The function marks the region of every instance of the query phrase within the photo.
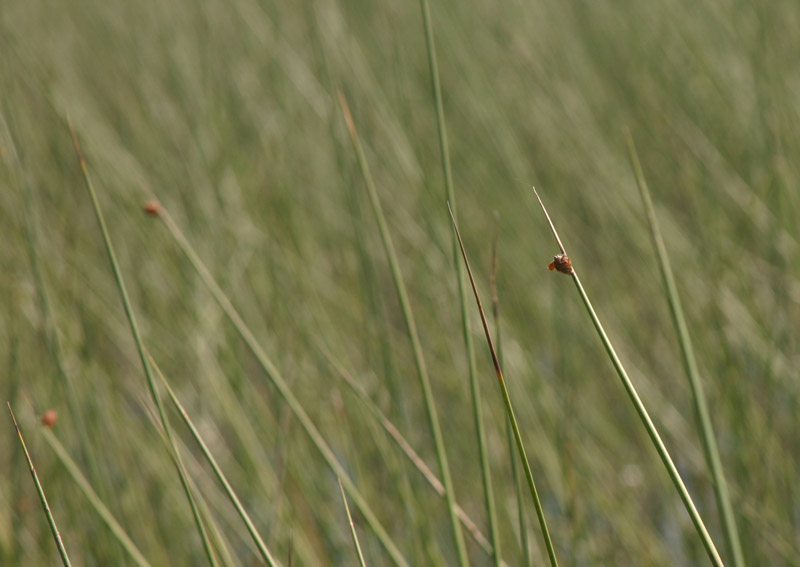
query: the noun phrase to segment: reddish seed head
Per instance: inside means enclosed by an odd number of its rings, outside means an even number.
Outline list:
[[[45,412],[41,417],[42,424],[51,429],[55,423],[57,419],[58,415],[56,411],[52,409]]]
[[[143,208],[145,212],[149,215],[154,216],[158,216],[161,210],[161,207],[159,203],[155,201],[149,201],[144,204]]]

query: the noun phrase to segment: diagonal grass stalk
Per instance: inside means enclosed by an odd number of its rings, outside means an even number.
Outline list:
[[[563,255],[567,260],[570,273],[587,311],[621,381],[652,442],[671,478],[713,564],[717,567],[723,567],[721,558],[671,457],[634,386],[617,355],[584,289],[576,272],[569,261],[564,247],[552,221],[544,205],[535,188],[532,188],[540,204]]]
[[[462,326],[462,331],[467,357],[470,388],[475,423],[488,524],[494,549],[493,560],[496,567],[500,566],[501,556],[500,541],[491,472],[487,449],[485,428],[475,361],[475,356],[469,314],[464,268],[459,259],[458,245],[454,236],[452,240],[453,261],[456,267]],[[436,111],[438,136],[446,193],[446,199],[452,210],[453,214],[457,219],[457,211],[447,133],[436,53],[432,19],[428,0],[421,0],[421,5],[432,89]]]
[[[204,440],[158,366],[152,356],[148,354],[149,359],[169,397],[185,424],[200,447],[202,452],[212,468],[218,480],[222,485],[226,494],[244,523],[259,552],[269,565],[274,566],[278,564],[251,519]]]
[[[210,564],[215,567],[217,563],[204,525],[198,511],[197,506],[188,481],[188,476],[180,456],[149,364],[145,354],[145,350],[139,329],[133,311],[105,222],[88,170],[87,164],[72,123],[67,119],[68,125],[83,177],[102,235],[108,256],[137,348],[138,354],[144,370],[151,395],[156,405],[163,428],[169,439],[173,458],[185,493],[189,502],[195,522],[203,544],[205,552]]]
[[[310,418],[278,369],[260,345],[252,332],[218,284],[166,209],[155,203],[148,203],[145,208],[161,220],[176,243],[188,260],[252,353],[270,381],[276,388],[331,470],[340,477],[347,492],[361,512],[364,518],[394,563],[401,567],[409,567],[408,563],[376,516],[366,499],[359,491],[334,453]]]
[[[128,555],[133,563],[139,567],[151,567],[147,560],[103,502],[60,441],[48,428],[42,427],[41,432],[43,437],[67,471],[69,475],[89,502],[92,507],[109,529]]]
[[[340,490],[348,521],[349,526],[359,561],[359,565],[362,567],[366,567],[366,565],[355,528],[350,511],[347,501],[347,498],[340,479],[338,477],[337,480]]]
[[[557,561],[553,544],[546,522],[542,505],[535,484],[531,468],[524,446],[518,424],[513,409],[495,347],[488,326],[486,317],[459,230],[451,209],[450,210],[451,219],[467,272],[480,314],[482,323],[500,388],[502,393],[506,411],[511,423],[519,455],[524,468],[529,489],[531,493],[550,562],[552,567],[557,567]]]
[[[382,207],[358,135],[352,116],[343,93],[339,91],[340,104],[365,182],[370,201],[379,229],[387,257],[411,344],[430,428],[433,436],[435,448],[445,492],[450,522],[457,552],[462,564],[467,567],[468,563],[463,534],[455,512],[455,498],[451,475],[432,390],[415,321],[402,275]]]
[[[71,563],[56,523],[51,511],[43,488],[41,484],[20,428],[10,402],[6,402],[21,445],[25,454],[28,465],[49,525],[57,546],[62,562],[65,567],[71,567]]]
[[[333,356],[326,348],[320,347],[323,355],[338,375],[374,416],[403,453],[439,496],[444,497],[446,492],[440,480],[424,461],[398,429],[371,399],[364,389],[355,379]],[[473,539],[490,557],[494,555],[492,544],[460,505],[456,502],[456,514],[464,527]],[[501,559],[499,567],[508,567],[507,563]]]
[[[193,493],[197,494],[196,500],[200,515],[208,529],[209,539],[214,548],[222,567],[232,567],[234,563],[228,544],[224,539],[214,518],[209,508],[209,504],[204,498],[208,493],[203,493],[199,487],[198,482],[192,477],[187,477]],[[151,424],[157,432],[165,449],[169,450],[169,441],[160,424],[158,418],[150,405],[148,405],[142,400],[141,407],[143,412],[148,416]],[[187,456],[187,461],[192,462],[192,456],[185,444],[181,443],[182,439],[176,438],[180,448]],[[199,466],[198,462],[194,461],[195,468]],[[153,358],[148,354],[152,364]]]
[[[506,415],[506,431],[509,453],[511,459],[510,463],[515,494],[518,506],[518,525],[521,549],[525,566],[531,567],[530,543],[527,533],[527,523],[522,494],[522,485],[518,469],[517,461],[514,457],[515,443],[510,419]],[[492,245],[490,279],[493,318],[495,323],[495,339],[498,362],[502,370],[504,366],[502,332],[499,297],[497,286],[497,245],[499,234],[499,215],[495,210],[495,231],[493,236]]]
[[[650,193],[630,131],[626,129],[625,134],[630,160],[643,203],[650,228],[654,248],[657,254],[664,287],[666,292],[673,323],[678,337],[685,371],[689,380],[697,423],[707,464],[713,477],[713,485],[729,558],[734,567],[745,567],[744,558],[726,480],[706,399],[685,317],[667,252],[660,230]]]
[[[37,228],[33,189],[27,182],[16,144],[4,115],[0,111],[0,128],[5,139],[3,156],[9,161],[9,170],[22,195],[23,205],[23,232],[40,309],[41,309],[44,341],[56,367],[58,377],[62,382],[71,419],[76,420],[78,432],[86,438],[86,426],[83,419],[83,413],[78,410],[79,406],[74,381],[67,371],[58,330],[56,325],[39,258],[40,240]]]

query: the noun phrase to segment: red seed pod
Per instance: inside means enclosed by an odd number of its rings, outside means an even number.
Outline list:
[[[52,409],[45,412],[41,417],[41,423],[47,427],[52,428],[55,423],[57,419],[58,415],[56,411]]]
[[[159,203],[155,201],[147,201],[143,206],[144,212],[151,216],[159,216],[161,209],[161,207]]]
[[[554,256],[554,260],[548,266],[549,270],[557,270],[562,273],[569,275],[573,274],[574,270],[571,264],[571,260],[567,255],[562,253]]]

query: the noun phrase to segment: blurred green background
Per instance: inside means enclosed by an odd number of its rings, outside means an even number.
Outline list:
[[[355,565],[337,482],[160,222],[141,213],[142,202],[156,198],[169,210],[264,346],[413,566],[456,563],[444,505],[339,379],[320,351],[326,347],[358,380],[434,470],[436,462],[408,341],[389,269],[335,92],[346,95],[380,193],[418,324],[443,426],[458,501],[486,532],[451,239],[421,11],[417,2],[119,1],[76,0],[52,3],[6,0],[0,4],[0,293],[0,393],[17,411],[67,548],[78,565],[126,565],[129,561],[37,431],[35,415],[57,409],[55,432],[103,500],[153,565],[203,565],[205,558],[172,462],[151,419],[152,404],[64,119],[69,114],[81,140],[147,345],[183,400],[275,554],[299,565]],[[799,314],[800,7],[793,1],[507,2],[433,0],[432,11],[461,228],[484,299],[488,300],[491,243],[498,226],[498,280],[507,380],[562,565],[706,565],[708,559],[567,278],[545,269],[557,248],[529,187],[536,184],[598,311],[722,552],[721,530],[675,337],[622,133],[630,127],[648,178],[696,348],[748,565],[800,565],[798,321]],[[0,565],[55,565],[59,560],[9,419],[0,442]],[[504,552],[509,565],[522,565],[503,409],[476,310],[470,304]],[[257,564],[252,545],[181,427],[188,467],[242,565]],[[385,553],[354,511],[368,565],[388,565]],[[545,562],[540,536],[528,498],[524,499],[535,565]],[[490,565],[485,553],[469,542],[473,564]]]

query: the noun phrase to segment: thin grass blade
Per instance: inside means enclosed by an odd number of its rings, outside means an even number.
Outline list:
[[[532,566],[532,560],[527,530],[527,522],[522,494],[522,484],[519,473],[517,461],[514,457],[515,447],[514,437],[509,417],[506,415],[506,434],[509,452],[512,476],[518,508],[518,524],[520,543],[524,564],[528,567]],[[493,318],[495,326],[495,340],[498,362],[502,370],[504,366],[502,332],[499,297],[497,286],[497,247],[499,232],[499,215],[495,211],[495,230],[492,241],[490,280]]]
[[[722,567],[723,563],[715,546],[683,481],[646,408],[617,355],[584,289],[576,272],[570,262],[560,238],[551,219],[535,187],[534,192],[550,225],[551,229],[571,272],[567,272],[572,278],[607,353],[627,393],[671,479],[679,494],[712,563],[717,567]]]
[[[94,509],[135,564],[139,567],[151,567],[147,560],[103,502],[59,440],[48,428],[44,427],[40,431],[43,437],[67,471],[67,472]]]
[[[42,505],[47,518],[50,529],[56,543],[62,562],[65,567],[71,567],[67,551],[64,545],[56,523],[51,511],[43,488],[40,481],[23,436],[10,402],[6,402],[21,445],[25,454],[28,465]]]
[[[321,347],[322,353],[341,379],[373,415],[411,463],[420,473],[439,496],[444,497],[446,492],[440,480],[424,461],[398,429],[378,407],[355,379],[330,353],[327,349]],[[460,505],[456,502],[456,514],[464,527],[473,539],[491,558],[494,554],[491,543]],[[507,563],[501,559],[499,567],[508,567]]]
[[[85,184],[100,228],[107,253],[134,339],[150,392],[158,411],[162,426],[170,441],[173,460],[176,466],[183,489],[190,505],[197,529],[203,543],[204,550],[211,566],[216,567],[217,562],[188,481],[188,476],[184,467],[165,412],[162,401],[146,356],[143,342],[129,298],[100,205],[89,174],[86,160],[78,140],[76,132],[69,118],[68,125]]]
[[[340,479],[337,478],[349,525],[354,544],[356,549],[359,561],[359,565],[362,567],[366,567],[366,565],[352,518],[348,504],[346,495]]]
[[[552,540],[546,522],[542,505],[535,484],[531,468],[524,446],[518,424],[513,409],[497,354],[488,325],[483,307],[456,221],[451,209],[449,209],[452,223],[462,255],[472,289],[476,300],[488,345],[503,398],[507,414],[510,420],[520,458],[524,468],[529,489],[531,493],[550,562],[552,567],[557,567],[558,564]]]
[[[249,515],[202,437],[153,358],[149,355],[149,359],[178,413],[200,447],[202,452],[212,468],[218,480],[222,485],[226,494],[244,523],[260,554],[271,567],[276,567],[278,563],[268,548]]]
[[[459,250],[454,236],[452,242],[453,261],[456,268],[461,316],[463,338],[467,355],[469,379],[483,485],[484,499],[491,538],[494,550],[493,558],[495,566],[499,566],[501,561],[500,540],[488,453],[480,390],[477,376],[474,347],[469,316],[468,299],[464,269],[459,259]],[[440,155],[445,183],[446,199],[452,210],[453,214],[457,219],[457,211],[447,133],[438,68],[432,19],[428,0],[421,0],[422,11],[432,90],[436,112]]]
[[[230,300],[217,283],[207,268],[166,209],[155,203],[149,203],[144,207],[148,213],[158,217],[163,223],[170,235],[188,260],[252,353],[270,381],[278,391],[331,470],[340,477],[347,492],[358,508],[382,545],[396,565],[405,567],[409,564],[378,519],[367,501],[357,488],[292,391],[285,379],[263,349]]]
[[[387,257],[411,344],[428,419],[433,438],[448,507],[448,515],[458,556],[463,566],[469,565],[463,533],[455,512],[455,496],[441,428],[430,382],[415,321],[397,257],[374,182],[367,163],[350,110],[343,93],[339,91],[340,106],[356,153],[358,162],[365,180],[365,184]]]
[[[744,557],[726,480],[712,423],[689,332],[665,244],[662,237],[647,183],[642,168],[630,131],[626,129],[625,134],[630,160],[646,213],[653,243],[659,261],[659,265],[672,319],[678,338],[685,370],[690,383],[697,423],[706,461],[713,478],[713,486],[729,557],[734,567],[744,567]]]

